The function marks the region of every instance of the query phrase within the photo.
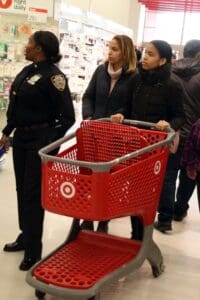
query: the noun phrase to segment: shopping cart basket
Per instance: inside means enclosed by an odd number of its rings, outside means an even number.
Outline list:
[[[99,299],[99,292],[103,285],[123,276],[139,267],[146,259],[150,262],[154,277],[159,276],[163,270],[163,259],[160,251],[152,238],[153,225],[165,171],[169,150],[169,146],[175,133],[170,129],[168,133],[150,129],[156,124],[136,121],[125,120],[123,124],[110,123],[108,118],[100,121],[84,121],[76,132],[57,141],[39,151],[42,161],[42,202],[44,209],[54,213],[74,217],[68,238],[63,244],[34,266],[27,274],[27,282],[36,288],[36,297],[42,299],[46,293],[62,297],[67,297],[79,299]],[[142,241],[125,238],[81,229],[78,219],[93,220],[108,220],[124,216],[138,216],[144,225],[144,233]],[[53,150],[59,147],[67,141],[67,148],[56,156],[48,154]]]

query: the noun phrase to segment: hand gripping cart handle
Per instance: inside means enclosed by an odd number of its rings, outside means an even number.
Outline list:
[[[152,238],[153,225],[163,181],[169,152],[169,148],[174,136],[173,130],[169,128],[168,132],[155,131],[155,124],[136,121],[126,120],[121,124],[110,123],[110,119],[102,119],[97,121],[83,121],[80,127],[76,132],[61,139],[45,147],[39,151],[42,161],[42,204],[45,210],[74,218],[69,235],[65,242],[33,267],[27,274],[27,282],[36,288],[36,297],[41,300],[46,293],[65,298],[76,299],[100,299],[100,291],[104,285],[122,277],[138,268],[147,259],[150,263],[154,277],[159,276],[163,270],[163,259],[160,251]],[[137,240],[81,229],[78,219],[102,221],[125,216],[135,216],[139,218],[144,227],[142,240]],[[51,155],[51,152],[62,145],[65,149],[56,156]]]

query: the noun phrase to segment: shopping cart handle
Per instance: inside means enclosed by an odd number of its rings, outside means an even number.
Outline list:
[[[141,149],[135,151],[131,153],[126,154],[118,158],[114,159],[110,161],[100,162],[92,162],[76,160],[68,159],[50,155],[49,153],[68,141],[71,141],[76,135],[76,131],[58,140],[43,148],[39,150],[39,154],[43,162],[53,161],[62,163],[66,164],[75,165],[91,169],[92,171],[99,172],[107,171],[113,167],[113,166],[125,161],[136,157],[154,149],[163,146],[167,146],[171,144],[175,135],[173,128],[168,127],[166,131],[167,131],[167,137],[163,140],[156,142],[155,144],[149,145]],[[156,123],[145,122],[141,121],[124,119],[123,124],[129,125],[137,127],[143,127],[156,130],[155,127]],[[102,118],[95,121],[111,122],[111,118]],[[91,120],[87,122],[92,122]]]
[[[137,120],[124,119],[122,123],[122,124],[129,125],[137,127],[139,127],[151,129],[159,131],[160,130],[156,129],[156,125],[157,123],[141,121]],[[166,139],[164,140],[167,141],[172,142],[173,139],[175,135],[175,131],[169,126],[167,126],[165,132],[169,133]],[[100,121],[111,122],[111,118],[101,118],[97,120]]]
[[[156,125],[157,123],[148,122],[136,120],[124,119],[122,123],[122,124],[131,125],[131,126],[147,128],[157,130],[156,127]],[[111,122],[111,118],[102,118],[98,119],[98,121],[102,121]],[[169,125],[166,129],[167,132],[170,132],[174,134],[174,131]]]

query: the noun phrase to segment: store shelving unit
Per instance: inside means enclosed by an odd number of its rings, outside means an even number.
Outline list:
[[[38,30],[47,29],[57,33],[57,27],[49,20],[48,24],[33,23],[28,21],[27,16],[21,16],[13,14],[1,14],[0,23],[0,111],[7,109],[9,94],[10,87],[13,81],[16,76],[22,69],[26,65],[30,63],[25,60],[24,55],[24,48],[27,43],[29,37],[34,31]]]
[[[63,57],[60,63],[60,67],[67,77],[69,81],[70,88],[72,92],[77,94],[77,98],[80,98],[87,86],[89,82],[94,71],[98,65],[105,61],[107,45],[107,41],[102,38],[89,35],[85,34],[70,32],[66,32],[64,33],[60,33],[60,47]]]

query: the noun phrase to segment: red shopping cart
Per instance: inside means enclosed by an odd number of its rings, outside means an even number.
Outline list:
[[[123,124],[110,123],[108,118],[100,121],[84,121],[76,132],[55,142],[40,150],[40,155],[42,159],[42,203],[45,210],[74,218],[69,235],[65,242],[50,254],[35,265],[27,274],[27,282],[36,288],[36,297],[41,300],[46,293],[62,297],[70,297],[80,299],[100,299],[100,289],[106,284],[136,269],[147,259],[150,263],[154,277],[160,276],[164,268],[162,254],[152,238],[153,225],[169,152],[169,146],[175,133],[169,128],[169,132],[161,132],[150,129],[156,124],[136,121],[125,120]],[[142,241],[86,230],[81,230],[79,219],[98,221],[116,218],[125,216],[138,216],[144,225],[144,233]],[[54,149],[60,146],[67,141],[67,148],[56,156],[48,154]]]

